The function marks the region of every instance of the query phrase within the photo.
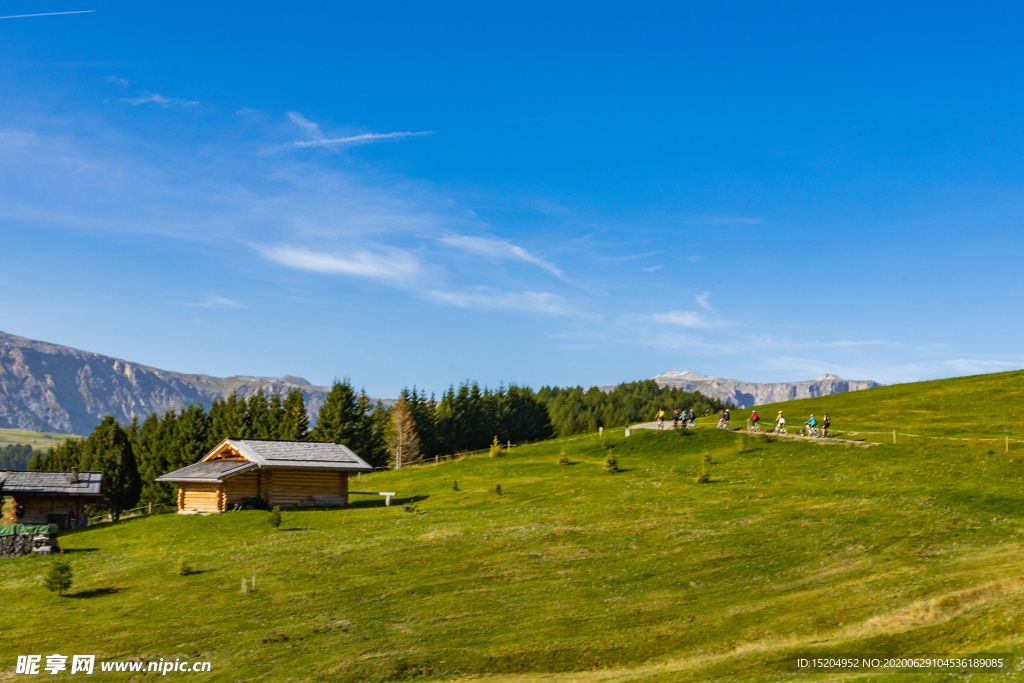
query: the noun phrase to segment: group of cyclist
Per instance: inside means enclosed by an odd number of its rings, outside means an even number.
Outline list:
[[[673,412],[672,416],[673,422],[673,429],[677,429],[681,421],[684,428],[695,426],[695,414],[692,408],[687,411],[681,411],[677,407]],[[661,408],[656,415],[658,425],[658,429],[663,429],[664,425],[665,411]]]
[[[805,434],[814,437],[832,437],[829,429],[831,422],[829,415],[825,413],[820,425],[813,413],[805,423]],[[692,408],[687,411],[681,411],[677,408],[673,412],[673,429],[677,429],[681,421],[684,427],[695,427],[695,415]],[[785,417],[780,409],[777,416],[773,433],[778,434],[788,434]],[[755,408],[748,419],[748,431],[755,432],[760,432],[760,417]],[[726,408],[720,411],[718,428],[730,429],[730,410]],[[660,408],[656,416],[658,429],[664,429],[665,411]]]

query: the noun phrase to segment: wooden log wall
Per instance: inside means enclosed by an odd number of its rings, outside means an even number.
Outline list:
[[[64,515],[66,520],[73,516],[79,516],[83,510],[83,504],[80,498],[65,496],[35,496],[22,494],[21,496],[14,495],[15,503],[24,505],[25,512],[24,517],[15,519],[16,523],[27,524],[47,524],[49,515]]]
[[[261,484],[264,498],[270,506],[292,507],[301,506],[335,506],[348,505],[348,473],[334,472],[312,472],[281,470],[270,470],[262,473],[263,477]]]
[[[202,483],[180,483],[179,487],[181,504],[179,506],[179,510],[209,513],[223,512],[224,508],[224,496],[222,484]]]
[[[225,503],[228,509],[233,505],[237,503],[241,503],[243,499],[260,496],[260,472],[248,472],[228,479],[224,483],[224,493]]]

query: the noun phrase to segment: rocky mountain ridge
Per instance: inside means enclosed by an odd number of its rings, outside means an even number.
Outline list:
[[[120,359],[0,332],[0,427],[74,434],[86,434],[108,414],[123,422],[129,422],[134,415],[142,419],[150,413],[182,408],[191,403],[209,406],[214,398],[236,390],[243,395],[254,393],[259,389],[284,393],[293,388],[302,389],[309,412],[316,415],[330,387],[312,385],[302,378],[291,376],[276,378],[237,376],[224,378],[167,371]]]
[[[882,386],[874,381],[844,379],[832,374],[825,374],[813,380],[784,383],[754,383],[703,375],[695,372],[672,370],[652,378],[661,387],[669,386],[679,388],[685,391],[699,391],[705,395],[729,401],[737,407],[745,408],[758,405],[860,390]]]

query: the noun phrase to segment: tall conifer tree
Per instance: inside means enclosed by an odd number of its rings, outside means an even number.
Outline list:
[[[279,423],[276,438],[286,440],[301,440],[306,438],[309,427],[309,419],[302,391],[296,387],[289,390],[282,404],[282,417]]]

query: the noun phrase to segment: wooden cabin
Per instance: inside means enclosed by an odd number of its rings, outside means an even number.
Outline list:
[[[348,504],[348,477],[355,472],[371,472],[372,468],[343,444],[310,442],[244,439],[225,439],[198,463],[161,476],[155,481],[176,483],[178,487],[177,505],[179,513],[215,513],[227,511],[243,504],[244,499],[260,498],[270,507],[343,506]]]
[[[102,473],[93,471],[79,472],[76,468],[69,471],[38,471],[0,470],[0,495],[12,499],[12,505],[3,522],[30,525],[55,524],[60,528],[72,528],[86,525],[85,505],[89,503],[99,503],[103,501],[101,490]]]

